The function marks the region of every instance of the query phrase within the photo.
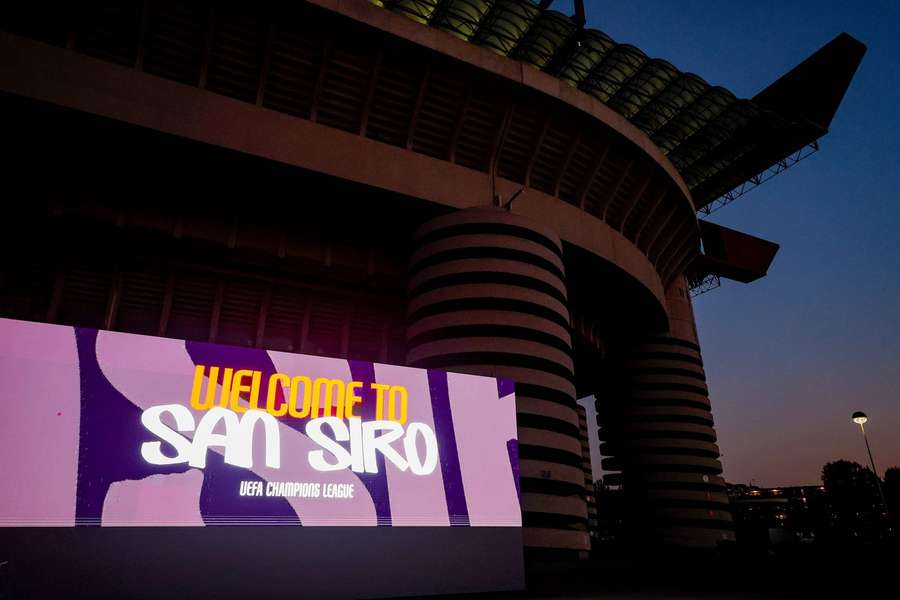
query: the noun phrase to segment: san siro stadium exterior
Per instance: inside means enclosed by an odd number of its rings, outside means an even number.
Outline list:
[[[778,245],[697,219],[817,149],[866,48],[843,33],[753,98],[743,98],[585,26],[582,11],[571,17],[529,0],[311,0],[291,3],[128,0],[61,7],[47,2],[7,3],[0,11],[0,96],[8,156],[8,224],[0,290],[0,316],[235,345],[384,362],[509,378],[516,382],[521,495],[526,556],[579,557],[589,552],[588,497],[576,399],[594,394],[607,484],[622,485],[629,500],[629,534],[635,542],[706,548],[735,539],[690,297],[721,276],[747,283],[765,274]]]

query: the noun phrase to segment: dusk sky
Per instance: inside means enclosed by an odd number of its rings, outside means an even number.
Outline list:
[[[782,246],[766,278],[747,285],[723,280],[722,286],[695,299],[695,309],[726,480],[768,486],[818,483],[823,463],[841,458],[868,464],[859,428],[849,420],[854,409],[869,414],[867,430],[878,470],[900,465],[900,45],[900,2],[755,2],[586,0],[588,24],[709,81],[727,87],[740,97],[750,98],[843,30],[865,43],[869,49],[818,153],[712,215],[710,220],[778,243]],[[552,8],[571,14],[571,2],[556,1]]]

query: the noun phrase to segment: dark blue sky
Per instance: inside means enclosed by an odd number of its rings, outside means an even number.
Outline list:
[[[782,244],[767,277],[749,285],[723,281],[722,287],[695,299],[695,309],[727,480],[767,485],[817,483],[823,463],[843,457],[866,464],[865,450],[858,428],[849,421],[852,410],[864,410],[871,419],[867,429],[879,472],[900,462],[900,43],[900,2],[778,2],[585,0],[589,26],[603,30],[620,42],[627,42],[745,97],[751,97],[843,30],[864,42],[869,49],[819,152],[716,213],[711,220]],[[571,2],[559,0],[552,7],[571,14]]]

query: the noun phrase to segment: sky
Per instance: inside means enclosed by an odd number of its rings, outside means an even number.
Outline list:
[[[900,464],[900,33],[900,2],[657,1],[585,0],[588,26],[603,30],[619,42],[627,42],[744,97],[753,96],[843,30],[865,43],[869,49],[818,153],[713,214],[710,220],[781,244],[767,277],[747,285],[723,280],[721,287],[695,298],[695,311],[726,480],[768,486],[819,483],[823,463],[842,458],[868,464],[863,438],[849,416],[859,409],[871,418],[866,428],[878,471]],[[551,7],[571,15],[571,1],[556,0]]]

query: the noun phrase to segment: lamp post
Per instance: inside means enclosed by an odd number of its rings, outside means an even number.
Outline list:
[[[851,418],[853,422],[859,425],[864,439],[872,470],[876,478],[876,482],[885,515],[888,512],[886,498],[885,498],[880,478],[876,469],[873,457],[867,437],[864,426],[868,419],[867,415],[859,410],[853,413]]]

